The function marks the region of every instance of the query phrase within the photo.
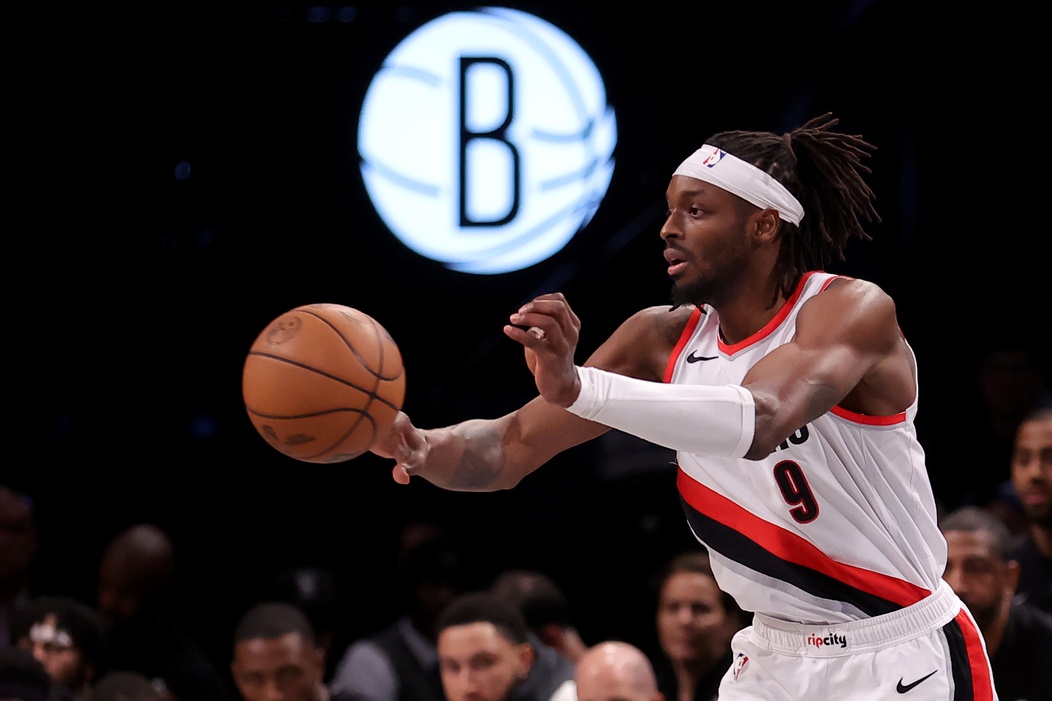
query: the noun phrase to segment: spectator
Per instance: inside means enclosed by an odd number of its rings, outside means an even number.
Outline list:
[[[42,663],[51,678],[53,689],[52,698],[67,701],[88,701],[96,679],[108,670],[108,625],[90,606],[73,598],[64,596],[39,596],[32,599],[16,613],[12,629],[16,646],[29,651]]]
[[[553,579],[540,571],[519,569],[512,569],[500,573],[491,586],[491,590],[499,597],[516,605],[523,614],[527,624],[540,641],[563,655],[571,664],[575,664],[587,649],[572,619],[569,603],[564,593]]]
[[[231,671],[236,687],[245,701],[270,701],[274,699],[285,701],[330,701],[330,695],[324,681],[325,653],[314,637],[313,628],[305,613],[294,605],[286,602],[263,602],[252,607],[242,617],[235,628]]]
[[[100,677],[93,690],[89,701],[178,701],[169,691],[159,687],[145,675],[137,672],[120,670],[113,670]]]
[[[314,567],[292,567],[281,570],[276,576],[266,597],[273,601],[283,601],[297,606],[310,620],[317,643],[325,653],[326,665],[325,680],[329,681],[335,666],[333,658],[339,627],[340,608],[337,582],[334,574],[326,569]]]
[[[689,551],[673,557],[659,577],[656,626],[660,651],[654,661],[660,690],[669,701],[708,701],[715,699],[722,678],[732,664],[731,638],[745,625],[745,616],[732,597],[720,590],[712,571],[708,555],[703,551]]]
[[[967,606],[983,634],[991,661],[995,688],[1000,701],[1047,699],[1052,692],[1052,616],[1024,602],[1013,600],[1020,571],[1019,564],[1009,556],[1011,537],[1007,526],[989,510],[974,506],[961,508],[945,517],[940,525],[947,542],[947,566],[944,578]]]
[[[119,533],[106,545],[99,564],[98,575],[97,608],[111,623],[111,647],[113,668],[140,672],[168,688],[182,701],[229,701],[230,691],[227,681],[195,641],[186,634],[174,619],[171,606],[171,593],[175,563],[173,543],[165,532],[152,524],[137,524]]]
[[[13,641],[10,625],[14,610],[30,598],[32,567],[38,553],[38,535],[32,501],[29,496],[5,485],[0,485],[0,649],[11,646]]]
[[[605,641],[590,648],[579,658],[575,670],[575,679],[578,701],[665,701],[665,697],[658,689],[654,670],[648,657],[638,648],[628,643],[619,641]]]
[[[438,669],[438,659],[435,642],[435,621],[440,612],[457,596],[470,589],[475,577],[463,544],[448,531],[434,525],[409,524],[404,531],[397,571],[398,593],[406,609],[394,622],[377,632],[352,643],[341,658],[329,686],[332,691],[349,694],[363,701],[445,701]]]
[[[1015,433],[1023,417],[1049,400],[1049,385],[1037,350],[1028,344],[1004,343],[985,350],[978,359],[975,371],[975,425],[966,446],[952,432],[942,437],[943,445],[932,445],[932,456],[941,456],[936,462],[945,468],[934,476],[934,486],[947,512],[970,504],[994,510],[1015,533],[1024,525],[1011,495],[1010,464]]]
[[[0,701],[51,701],[52,684],[50,675],[41,663],[27,650],[9,646],[0,649]]]
[[[1027,416],[1021,423],[1015,437],[1011,464],[1013,489],[1020,503],[1027,524],[1025,530],[1018,535],[1013,550],[1013,556],[1022,567],[1016,596],[1052,614],[1052,407],[1044,406]]]
[[[448,701],[576,701],[572,665],[554,650],[532,642],[528,626],[517,608],[488,591],[464,593],[444,609],[436,622],[438,655],[442,683]]]

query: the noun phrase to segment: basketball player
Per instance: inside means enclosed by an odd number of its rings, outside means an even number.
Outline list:
[[[942,578],[947,552],[915,427],[919,391],[914,355],[899,329],[894,301],[874,283],[823,272],[853,238],[868,239],[863,223],[879,221],[863,160],[875,148],[859,136],[835,132],[838,120],[827,113],[783,135],[746,131],[717,132],[676,168],[666,192],[668,215],[661,229],[674,305],[646,308],[627,319],[580,367],[573,362],[581,323],[562,294],[542,294],[513,313],[503,333],[523,345],[540,396],[506,416],[431,430],[417,430],[403,413],[375,453],[396,460],[392,476],[402,484],[417,475],[447,490],[482,491],[510,488],[558,453],[614,428],[677,451],[679,492],[690,528],[709,552],[718,584],[755,617],[733,640],[734,661],[720,682],[720,700],[829,698],[987,701],[995,698],[985,643],[971,615]]]

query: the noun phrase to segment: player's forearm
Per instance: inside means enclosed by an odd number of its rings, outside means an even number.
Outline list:
[[[485,492],[511,488],[520,481],[523,473],[509,465],[503,443],[504,429],[503,420],[471,420],[449,427],[424,431],[424,437],[428,444],[427,458],[423,466],[415,472],[437,486],[454,491],[472,491]]]
[[[641,380],[594,368],[578,368],[581,387],[577,400],[568,409],[571,413],[675,450],[732,457],[744,457],[752,443],[755,426],[755,410],[752,394],[740,386],[675,385]]]

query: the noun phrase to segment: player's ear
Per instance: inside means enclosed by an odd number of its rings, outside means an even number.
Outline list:
[[[748,231],[757,243],[765,243],[769,242],[775,238],[780,230],[781,223],[779,214],[774,209],[768,208],[756,211],[750,218]]]

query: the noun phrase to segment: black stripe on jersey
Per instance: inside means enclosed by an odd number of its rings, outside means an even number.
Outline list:
[[[711,550],[766,576],[786,582],[797,588],[820,598],[848,603],[869,616],[876,616],[900,610],[901,606],[894,602],[857,588],[806,566],[790,562],[765,549],[746,535],[718,522],[695,509],[681,497],[681,502],[689,524],[700,540]]]
[[[954,683],[954,701],[973,701],[974,695],[972,672],[965,636],[958,621],[954,619],[943,627],[943,633],[947,641],[949,650],[951,667]]]

